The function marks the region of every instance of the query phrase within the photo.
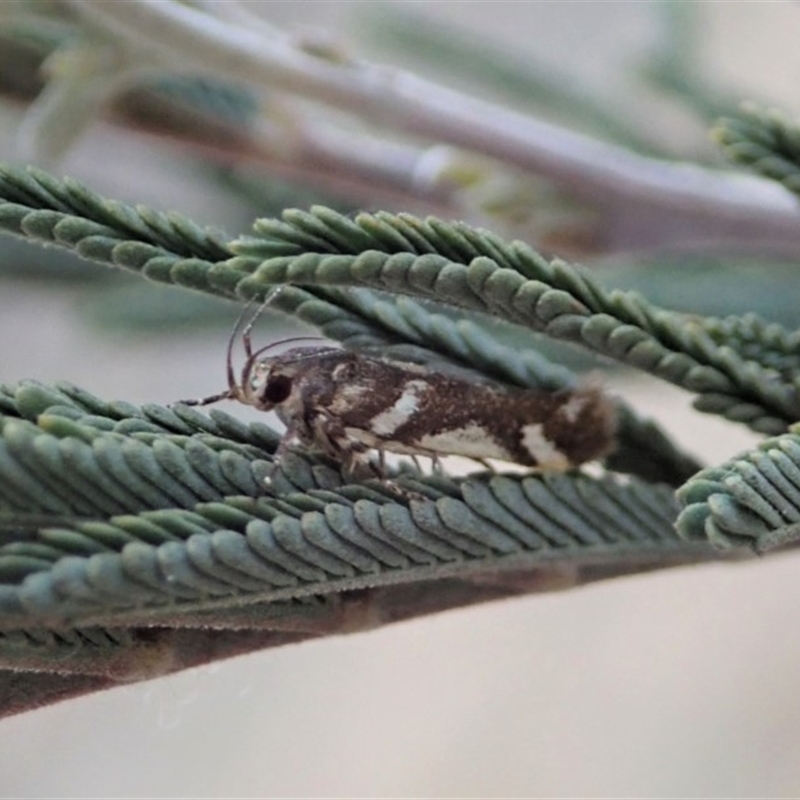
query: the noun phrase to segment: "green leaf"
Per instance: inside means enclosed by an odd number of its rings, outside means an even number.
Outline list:
[[[719,120],[711,134],[730,160],[746,166],[756,173],[778,182],[793,194],[800,194],[800,127],[775,110],[762,110],[752,106],[745,106],[739,117],[726,117]]]
[[[703,470],[687,482],[676,494],[683,508],[676,522],[678,532],[688,541],[707,541],[723,549],[742,546],[761,552],[794,542],[800,537],[800,428],[794,425],[790,433],[766,440],[757,447],[717,466]]]

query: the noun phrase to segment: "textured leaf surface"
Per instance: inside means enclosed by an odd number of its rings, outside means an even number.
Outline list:
[[[795,194],[800,194],[800,127],[778,112],[748,107],[737,117],[727,117],[719,121],[713,131],[714,137],[725,153],[732,161],[745,165],[759,174],[776,181]]]
[[[215,606],[217,599],[276,600],[370,585],[382,580],[405,581],[473,568],[477,559],[553,559],[570,550],[603,554],[632,543],[642,550],[681,547],[671,528],[676,509],[670,490],[616,477],[484,475],[457,481],[405,472],[391,484],[344,485],[334,466],[296,452],[285,460],[268,494],[263,484],[278,437],[262,424],[245,425],[218,411],[207,417],[190,408],[136,407],[107,403],[64,383],[55,388],[29,382],[4,393],[6,409],[0,437],[0,575],[3,581],[0,603],[4,620],[55,625],[104,617],[120,610]]]
[[[513,594],[574,586],[599,578],[723,557],[711,544],[744,542],[750,530],[761,549],[772,540],[758,532],[777,521],[751,494],[739,493],[736,522],[707,535],[720,516],[716,472],[691,483],[700,466],[672,443],[665,432],[618,400],[618,445],[600,470],[557,475],[476,473],[459,479],[402,465],[388,482],[345,483],[336,463],[296,448],[265,483],[281,435],[262,424],[245,424],[222,412],[105,401],[69,384],[22,383],[0,389],[0,669],[54,671],[95,681],[41,683],[41,702],[254,649],[365,627]],[[677,384],[696,394],[698,407],[763,431],[782,434],[798,415],[794,334],[751,318],[720,320],[691,318],[654,307],[639,295],[606,290],[585,269],[540,256],[527,246],[460,223],[381,213],[350,218],[324,208],[287,211],[280,220],[258,220],[254,235],[231,243],[183,218],[105,200],[71,181],[59,182],[37,170],[0,169],[0,227],[157,280],[238,301],[270,296],[272,307],[294,315],[349,348],[456,372],[470,380],[553,390],[578,387],[583,378],[543,357],[537,348],[543,336],[560,339]],[[0,704],[7,713],[25,707],[19,696],[32,686],[9,681]],[[693,497],[681,520],[682,540],[673,527],[680,508],[672,489],[687,482],[680,497]],[[696,500],[697,486],[713,486],[712,501]]]
[[[701,471],[680,489],[677,496],[683,507],[677,521],[678,532],[688,540],[707,540],[722,548],[728,548],[745,545],[762,552],[800,539],[800,431],[795,425],[790,433],[764,441],[758,447],[720,465]]]

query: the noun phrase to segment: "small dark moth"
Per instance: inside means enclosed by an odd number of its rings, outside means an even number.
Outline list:
[[[233,336],[229,344],[227,365],[228,391],[193,403],[204,404],[223,399],[234,399],[264,411],[275,411],[288,428],[275,455],[275,464],[295,442],[339,460],[348,476],[379,475],[369,464],[368,451],[378,450],[382,472],[384,451],[420,456],[460,455],[479,460],[498,459],[549,471],[568,469],[606,454],[614,446],[615,418],[613,405],[595,386],[556,392],[494,387],[428,370],[423,366],[368,356],[330,346],[297,346],[275,355],[266,354],[275,347],[311,338],[289,339],[253,351],[250,339],[251,321],[243,335],[246,359],[238,382],[232,364]]]

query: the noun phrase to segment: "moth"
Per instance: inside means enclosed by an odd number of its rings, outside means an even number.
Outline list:
[[[227,366],[228,389],[224,393],[190,403],[198,405],[231,398],[264,411],[274,410],[287,429],[275,454],[275,465],[297,443],[338,460],[349,478],[383,474],[385,451],[434,458],[454,454],[479,460],[497,459],[548,471],[562,471],[603,456],[614,447],[615,417],[613,403],[593,386],[555,392],[484,385],[431,370],[417,364],[388,360],[330,346],[294,346],[284,352],[270,355],[276,346],[307,341],[311,336],[283,340],[254,351],[250,339],[251,322],[243,335],[246,360],[237,381],[232,362],[233,336],[229,342]],[[369,462],[369,452],[377,451],[381,462],[378,471]]]

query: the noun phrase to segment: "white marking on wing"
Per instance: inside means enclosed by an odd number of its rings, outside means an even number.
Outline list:
[[[410,419],[419,407],[419,396],[429,388],[428,384],[421,380],[412,380],[407,383],[402,393],[392,406],[381,412],[369,421],[369,429],[378,436],[389,436]]]
[[[344,384],[338,387],[335,395],[330,405],[330,410],[335,414],[343,414],[351,410],[354,406],[358,406],[361,399],[366,392],[368,388],[355,384],[348,385]]]
[[[546,469],[557,470],[566,470],[570,465],[568,458],[556,448],[550,440],[544,435],[542,423],[524,425],[521,430],[521,444],[536,461],[538,465]]]
[[[575,422],[587,404],[588,398],[583,395],[574,395],[559,409],[558,413],[571,423]]]
[[[457,428],[423,436],[418,441],[419,446],[441,454],[450,454],[478,458],[495,458],[505,460],[513,460],[511,454],[497,442],[495,438],[481,426],[473,423],[462,428]]]

